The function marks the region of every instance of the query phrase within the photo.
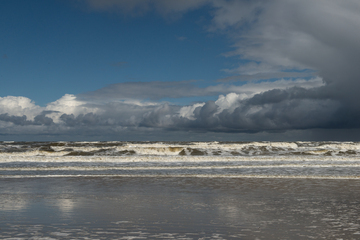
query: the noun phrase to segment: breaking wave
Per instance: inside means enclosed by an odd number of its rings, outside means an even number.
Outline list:
[[[235,177],[308,178],[336,178],[358,179],[360,175],[360,143],[354,142],[0,142],[0,177],[4,178],[25,177],[115,177]]]

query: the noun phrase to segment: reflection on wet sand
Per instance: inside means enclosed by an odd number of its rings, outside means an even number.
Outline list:
[[[239,178],[235,179],[217,178],[63,178],[33,179],[0,179],[0,238],[33,239],[200,239],[335,239],[357,239],[360,235],[360,191],[359,193],[360,181],[356,180],[277,179],[261,179]]]

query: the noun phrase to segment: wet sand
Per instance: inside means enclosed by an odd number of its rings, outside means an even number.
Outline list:
[[[222,178],[123,178],[119,177],[109,178],[95,178],[76,177],[72,178],[36,178],[0,179],[0,239],[141,239],[360,239],[360,180],[280,179]]]

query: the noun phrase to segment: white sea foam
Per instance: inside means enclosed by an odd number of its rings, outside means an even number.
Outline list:
[[[357,179],[360,172],[360,144],[352,142],[248,142],[230,143],[208,142],[184,142],[178,143],[154,142],[58,142],[32,143],[0,142],[0,176],[4,177],[19,176],[89,176],[182,176],[235,176],[239,177],[246,176],[295,176],[306,176],[310,178],[322,177],[331,178],[347,177],[353,179]]]
[[[3,142],[0,146],[0,156],[4,156],[8,155],[15,156],[35,156],[39,155],[52,156],[81,155],[130,155],[128,154],[143,156],[150,155],[155,156],[182,155],[244,155],[248,156],[255,155],[294,155],[298,154],[319,155],[356,155],[360,156],[360,144],[351,142],[342,143],[336,142],[248,142],[230,143],[208,142],[167,143],[158,142],[154,143],[109,142],[66,142],[35,144]]]

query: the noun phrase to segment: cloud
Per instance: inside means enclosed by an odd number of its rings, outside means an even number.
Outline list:
[[[100,117],[93,113],[88,113],[86,114],[81,114],[75,117],[74,114],[69,114],[71,115],[65,114],[61,115],[60,118],[64,123],[67,126],[73,127],[81,125],[95,126],[100,124],[101,122],[101,121]]]
[[[257,82],[252,82],[237,86],[221,84],[202,88],[186,82],[152,82],[143,84],[131,83],[122,83],[79,96],[67,94],[44,107],[38,106],[28,98],[7,96],[0,100],[0,134],[36,134],[47,135],[68,134],[93,135],[112,134],[125,131],[142,131],[158,129],[165,131],[171,130],[194,131],[221,131],[226,132],[235,131],[252,132],[285,128],[284,129],[300,128],[297,124],[280,125],[280,120],[273,126],[260,124],[262,114],[268,116],[268,121],[283,117],[276,115],[270,116],[268,112],[278,108],[279,114],[286,110],[286,101],[292,101],[291,109],[295,109],[296,101],[302,106],[297,108],[306,112],[305,104],[310,104],[311,100],[306,99],[316,99],[316,93],[310,94],[309,89],[319,89],[324,86],[321,77],[308,80],[300,79]],[[224,94],[219,96],[217,101],[211,101],[182,106],[160,101],[146,100],[157,97],[165,97],[172,98],[188,96],[202,96],[218,94],[220,92]],[[330,101],[326,102],[326,95],[319,102],[321,106],[328,106],[329,110],[319,109],[313,111],[323,117],[328,116],[338,106]],[[304,125],[300,127],[306,128],[306,122],[301,121]],[[254,124],[244,124],[253,120]],[[307,127],[318,126],[313,124]],[[236,119],[240,120],[235,125]]]
[[[180,130],[240,132],[283,131],[295,129],[332,128],[341,120],[337,114],[341,106],[340,102],[328,99],[324,96],[317,95],[318,89],[309,90],[302,88],[294,87],[282,90],[276,89],[257,94],[249,98],[233,93],[224,96],[220,96],[217,101],[209,101],[203,104],[198,104],[183,107],[179,110],[179,114],[169,114],[169,111],[153,111],[147,115],[157,121],[147,121],[147,127],[162,127]],[[352,127],[359,127],[360,124],[358,124]],[[158,121],[161,117],[164,121]]]
[[[315,77],[317,73],[313,70],[303,69],[300,71],[297,69],[287,69],[281,66],[273,66],[267,63],[249,62],[250,63],[240,65],[236,68],[232,69],[223,69],[223,71],[229,74],[239,74],[237,75],[217,80],[219,82],[240,81],[263,80],[267,79],[292,78],[296,78]]]
[[[11,116],[7,113],[0,115],[0,121],[15,123],[13,124],[18,125],[29,125],[33,122],[27,120],[27,117],[24,115],[20,117],[21,116]]]
[[[213,14],[212,24],[209,30],[226,34],[232,39],[234,51],[227,53],[227,56],[238,57],[251,63],[244,65],[240,65],[232,69],[225,69],[230,73],[245,75],[247,79],[267,76],[272,76],[296,69],[295,75],[302,70],[312,70],[323,79],[325,85],[315,93],[319,96],[327,96],[327,99],[319,100],[311,99],[315,107],[325,105],[337,110],[335,114],[331,115],[333,121],[332,125],[325,121],[323,125],[319,124],[319,127],[351,127],[358,126],[356,122],[360,121],[360,108],[358,104],[360,97],[358,93],[360,86],[360,74],[357,64],[360,60],[360,7],[359,1],[353,0],[337,1],[333,0],[301,1],[274,0],[269,1],[257,0],[253,1],[215,1],[214,5],[216,9]],[[301,109],[308,109],[309,113],[316,114],[311,108],[302,107]],[[305,99],[301,101],[301,106],[305,106]],[[284,115],[274,109],[273,113]],[[308,127],[317,125],[312,123]],[[238,77],[231,77],[226,80]],[[333,107],[337,105],[338,109]]]
[[[62,114],[72,114],[76,116],[83,114],[91,113],[96,113],[98,109],[95,107],[93,107],[86,105],[87,102],[79,100],[75,95],[69,94],[65,94],[64,96],[57,100],[48,104],[47,105],[43,110],[49,112],[47,113],[48,117],[52,118],[55,123],[60,123],[61,119],[60,118]]]
[[[8,97],[0,97],[0,114],[7,114],[11,116],[14,116],[21,117],[25,115],[29,120],[33,120],[35,116],[36,116],[42,112],[43,110],[41,107],[36,105],[31,99],[24,97],[6,96]]]
[[[5,114],[0,114],[0,121],[11,123],[15,125],[25,126],[26,125],[49,125],[53,124],[53,119],[50,118],[46,116],[46,113],[42,113],[34,118],[34,120],[28,120],[27,116],[26,115],[20,116],[9,115],[8,113],[3,113]]]
[[[81,100],[88,101],[102,101],[127,100],[127,101],[136,99],[141,100],[160,100],[166,98],[174,99],[179,98],[206,96],[218,96],[222,94],[234,93],[251,95],[269,90],[274,88],[283,89],[296,86],[306,88],[310,88],[322,86],[324,85],[323,80],[319,76],[308,80],[302,79],[291,79],[289,80],[281,79],[274,81],[246,82],[239,85],[231,84],[216,84],[212,86],[204,87],[199,87],[194,84],[202,82],[199,81],[160,82],[158,81],[150,82],[128,82],[113,84],[98,90],[92,92],[88,92],[78,95],[76,99],[80,101],[76,104],[80,104]],[[53,107],[48,110],[57,110],[58,108]],[[67,110],[70,108],[66,105]],[[66,100],[58,100],[62,102]],[[72,100],[75,99],[74,95]]]
[[[324,86],[311,88],[294,87],[283,89],[274,89],[252,95],[232,93],[225,95],[220,95],[217,100],[185,106],[172,105],[168,103],[148,104],[139,104],[139,102],[89,102],[83,101],[73,104],[74,98],[70,101],[73,108],[60,111],[60,107],[55,111],[43,111],[32,120],[28,120],[27,115],[15,116],[5,113],[0,115],[0,134],[62,135],[95,136],[101,136],[130,133],[145,134],[168,131],[197,132],[233,132],[252,133],[325,128],[330,129],[336,128],[359,127],[359,122],[353,120],[349,126],[342,123],[347,119],[346,115],[339,114],[342,110],[342,102],[331,99],[325,94],[318,94]],[[44,109],[57,107],[67,96],[47,105]]]
[[[227,35],[232,42],[233,51],[223,54],[239,60],[239,65],[222,71],[231,76],[212,82],[202,81],[158,82],[129,82],[113,84],[92,92],[75,95],[68,94],[44,107],[38,106],[28,98],[11,96],[0,98],[0,134],[81,134],[97,136],[126,133],[145,135],[150,131],[155,134],[175,130],[179,133],[192,132],[238,132],[255,134],[281,132],[316,132],[320,135],[330,137],[325,131],[338,132],[333,129],[360,129],[360,93],[360,73],[357,66],[360,61],[360,3],[356,0],[323,0],[313,1],[263,0],[245,1],[226,0],[208,1],[204,0],[192,1],[149,1],[81,0],[91,9],[97,11],[113,11],[128,15],[141,15],[151,11],[156,11],[165,17],[170,15],[179,16],[187,12],[206,5],[210,6],[211,23],[207,27],[208,31]],[[173,99],[199,97],[211,96],[218,100],[192,103],[182,106],[170,103]]]
[[[52,118],[46,116],[47,112],[43,112],[42,114],[38,115],[34,118],[34,123],[38,125],[44,125],[48,126],[53,124],[54,123]]]
[[[316,77],[308,80],[299,78],[300,79],[291,79],[289,80],[281,79],[273,81],[269,81],[249,82],[242,85],[221,85],[223,86],[227,86],[228,91],[222,91],[225,93],[232,93],[230,92],[241,94],[247,94],[249,97],[259,93],[265,92],[274,89],[286,89],[294,87],[300,87],[306,89],[316,88],[320,87],[325,86],[322,78]]]
[[[248,74],[238,75],[222,78],[215,81],[220,82],[225,82],[223,83],[229,82],[250,81],[274,79],[289,78],[305,78],[314,77],[312,73],[308,72],[277,72],[275,73],[264,73]]]
[[[211,30],[227,31],[233,42],[234,50],[227,55],[236,56],[253,62],[247,65],[227,70],[239,73],[248,74],[269,73],[280,72],[285,69],[312,69],[318,72],[327,83],[340,83],[349,82],[356,84],[354,78],[358,73],[355,62],[359,61],[360,16],[359,18],[360,3],[354,0],[338,1],[331,0],[309,1],[290,1],[280,0],[266,1],[257,0],[253,1],[216,1],[216,9],[212,23]]]
[[[328,95],[318,94],[324,86],[321,78],[310,81],[302,80],[289,81],[283,80],[272,82],[250,83],[243,86],[238,86],[240,94],[233,92],[226,95],[220,95],[217,101],[210,101],[186,106],[170,105],[166,103],[159,103],[158,105],[142,106],[126,103],[113,103],[99,106],[100,119],[92,115],[66,116],[67,120],[62,116],[63,120],[70,126],[91,124],[96,125],[107,125],[133,127],[160,128],[171,130],[181,130],[239,132],[253,132],[283,130],[334,127],[336,122],[336,114],[341,105],[338,101],[328,99]],[[85,122],[86,117],[91,117],[92,121]],[[302,83],[304,86],[297,86],[293,83]],[[233,85],[231,90],[238,91]]]
[[[191,81],[169,82],[165,82],[156,81],[152,82],[129,82],[113,84],[98,90],[91,92],[84,93],[79,95],[79,98],[89,99],[145,99],[158,100],[164,98],[178,98],[183,97],[196,96],[199,94],[199,90],[195,86],[191,84]]]
[[[308,95],[308,90],[294,87],[294,88],[283,90],[275,89],[256,95],[251,98],[234,102],[232,108],[226,108],[218,113],[206,115],[206,123],[210,119],[213,124],[210,128],[228,131],[240,131],[244,132],[251,131],[255,132],[262,131],[298,129],[325,128],[329,128],[334,120],[336,111],[339,109],[340,105],[338,102],[327,99],[318,99]],[[214,111],[219,109],[219,105],[213,104]],[[197,124],[202,124],[201,121]],[[201,117],[200,120],[205,118]]]
[[[321,76],[331,87],[344,89],[343,98],[357,97],[355,89],[360,86],[357,80],[353,80],[358,78],[357,64],[359,60],[360,17],[360,3],[356,0],[323,0],[315,1],[309,0],[299,1],[277,0],[256,0],[252,1],[240,0],[188,0],[184,1],[150,0],[126,0],[122,1],[112,0],[99,1],[95,0],[80,0],[92,10],[105,11],[119,11],[123,14],[134,14],[139,13],[143,14],[154,9],[163,15],[181,14],[208,5],[211,9],[210,14],[212,18],[211,23],[208,27],[209,31],[226,34],[233,42],[234,51],[224,54],[228,56],[237,56],[250,63],[230,69],[223,69],[229,73],[239,75],[241,79],[249,80],[256,79],[292,77],[304,77],[305,74],[298,71],[303,69],[313,70]]]

